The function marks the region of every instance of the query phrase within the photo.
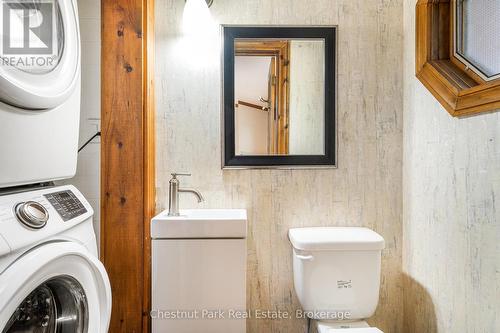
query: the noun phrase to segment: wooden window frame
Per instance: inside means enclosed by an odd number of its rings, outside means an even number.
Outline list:
[[[418,0],[416,7],[416,76],[452,116],[459,117],[494,111],[500,108],[500,79],[486,81],[455,56],[454,23],[454,0]]]

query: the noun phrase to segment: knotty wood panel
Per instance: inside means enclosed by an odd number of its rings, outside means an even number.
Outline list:
[[[113,303],[110,332],[147,332],[149,325],[148,314],[150,305],[149,285],[150,271],[149,221],[154,212],[154,108],[152,91],[153,83],[151,74],[152,58],[148,60],[148,47],[152,46],[153,0],[102,0],[102,106],[101,207],[101,255],[111,280]]]

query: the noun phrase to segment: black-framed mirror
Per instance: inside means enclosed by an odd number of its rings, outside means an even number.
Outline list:
[[[284,27],[252,26],[223,26],[223,164],[223,168],[326,167],[335,167],[336,163],[336,27]]]

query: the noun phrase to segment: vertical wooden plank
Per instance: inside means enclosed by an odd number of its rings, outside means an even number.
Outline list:
[[[291,59],[290,41],[286,41],[283,45],[280,51],[280,77],[279,82],[280,98],[281,102],[279,106],[279,119],[278,150],[280,154],[289,155],[289,131],[290,85],[290,57]]]
[[[152,63],[147,61],[149,42],[148,27],[153,24],[148,18],[148,8],[154,0],[102,0],[102,96],[101,209],[101,255],[111,281],[113,296],[113,308],[109,332],[124,332],[128,333],[141,332],[148,329],[149,289],[149,220],[154,211],[154,109],[150,92],[153,83],[149,74]]]
[[[143,46],[144,70],[143,90],[144,96],[144,148],[144,182],[145,186],[144,205],[144,246],[143,250],[144,256],[144,283],[143,306],[143,333],[151,332],[151,322],[150,318],[151,304],[151,251],[150,222],[156,213],[156,201],[155,164],[156,160],[155,131],[155,122],[156,112],[155,103],[154,72],[155,66],[154,59],[155,51],[154,47],[155,25],[155,17],[154,13],[155,5],[155,0],[143,0],[144,30],[145,42]]]

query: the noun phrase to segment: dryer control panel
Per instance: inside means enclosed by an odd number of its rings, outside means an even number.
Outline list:
[[[54,193],[44,194],[44,196],[50,203],[65,222],[87,213],[87,210],[83,204],[75,195],[72,191],[68,190],[56,192]]]

